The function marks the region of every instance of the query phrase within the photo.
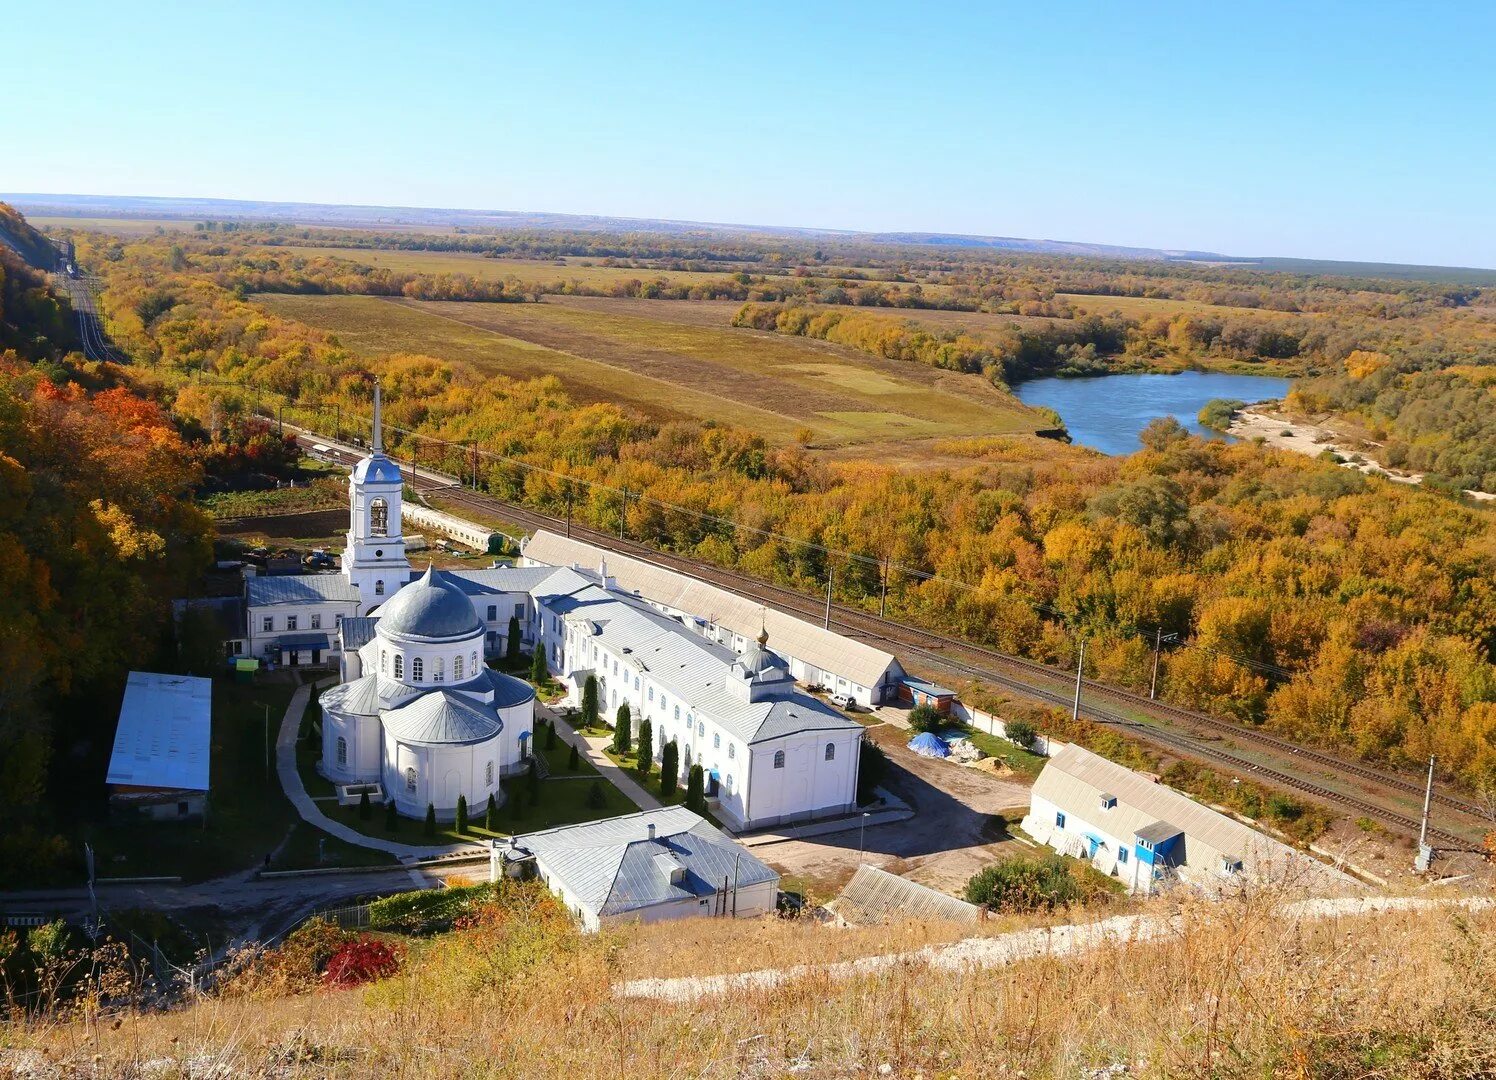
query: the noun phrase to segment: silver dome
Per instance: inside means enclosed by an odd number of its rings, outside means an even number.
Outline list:
[[[419,579],[402,588],[378,610],[379,619],[376,631],[379,635],[421,640],[451,640],[483,634],[484,628],[466,594],[456,585],[444,577],[438,578],[429,566],[427,572]]]

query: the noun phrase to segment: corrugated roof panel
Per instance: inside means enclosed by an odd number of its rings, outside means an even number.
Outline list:
[[[939,919],[963,923],[977,923],[981,916],[981,909],[977,906],[869,865],[861,865],[836,901],[836,913],[849,922],[857,924],[869,924],[894,919]]]
[[[246,579],[249,606],[254,607],[278,604],[302,604],[332,602],[358,602],[360,598],[357,590],[339,573],[278,576],[259,576]]]
[[[208,791],[210,776],[211,720],[211,680],[206,678],[131,671],[128,677],[106,780],[108,784],[178,790]]]

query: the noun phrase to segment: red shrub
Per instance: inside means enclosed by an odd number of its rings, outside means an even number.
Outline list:
[[[329,961],[323,975],[325,985],[339,988],[355,986],[391,976],[398,971],[405,950],[399,944],[392,945],[365,935],[355,940],[346,942],[337,950]]]

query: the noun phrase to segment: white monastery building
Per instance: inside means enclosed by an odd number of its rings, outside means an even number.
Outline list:
[[[522,565],[413,574],[401,534],[403,485],[399,466],[382,452],[378,386],[371,448],[349,478],[350,523],[340,573],[249,579],[246,603],[253,655],[274,655],[283,663],[337,663],[343,681],[323,695],[323,773],[337,784],[377,783],[404,815],[422,817],[429,803],[444,820],[453,817],[460,795],[475,812],[491,795],[503,800],[499,779],[526,768],[535,702],[530,685],[488,668],[486,659],[504,652],[511,620],[517,621],[523,646],[544,651],[549,669],[569,686],[575,702],[589,676],[597,678],[601,706],[609,718],[627,701],[635,727],[650,720],[656,761],[670,739],[677,743],[683,785],[693,764],[703,766],[707,796],[719,820],[736,830],[855,812],[862,725],[796,686],[796,675],[868,703],[892,695],[903,672],[892,656],[715,589],[703,595],[679,587],[663,602],[624,587],[610,572],[606,552],[541,533],[530,539]],[[539,561],[552,546],[557,554],[597,553],[596,570]],[[706,605],[699,616],[676,605],[695,601]],[[631,573],[649,564],[625,559]]]

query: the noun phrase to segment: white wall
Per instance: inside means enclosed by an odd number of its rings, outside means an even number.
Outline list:
[[[723,803],[721,810],[738,828],[761,827],[792,820],[852,811],[856,804],[856,781],[862,734],[861,728],[852,731],[810,732],[753,744],[744,788],[746,800]],[[785,751],[785,765],[780,770],[773,767],[775,752]],[[828,742],[836,747],[834,761],[825,761],[825,748]]]
[[[427,804],[434,805],[438,820],[449,821],[455,817],[458,795],[465,795],[470,819],[482,815],[491,793],[501,805],[504,800],[499,783],[501,772],[501,750],[499,737],[471,746],[443,747],[414,746],[402,743],[387,731],[383,734],[385,767],[383,781],[387,794],[394,796],[398,812],[407,817],[424,820]],[[405,770],[413,766],[416,770],[416,788],[413,793],[406,787]],[[486,784],[486,765],[491,760],[494,765],[494,784]],[[456,781],[448,782],[453,773]]]
[[[356,614],[357,603],[350,601],[326,601],[321,603],[265,605],[249,608],[249,639],[248,654],[257,657],[278,648],[277,642],[284,636],[312,633],[327,635],[330,648],[323,651],[325,660],[328,652],[336,649],[337,616],[351,617]],[[267,632],[261,628],[266,617],[273,619],[273,630]],[[287,631],[287,617],[296,617],[296,629]],[[320,625],[313,627],[312,622],[314,616],[320,619]]]

